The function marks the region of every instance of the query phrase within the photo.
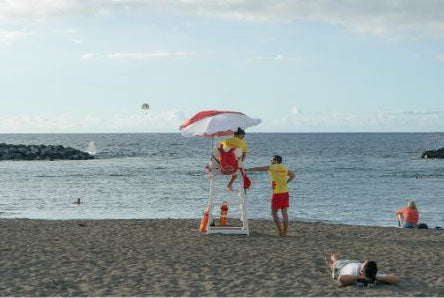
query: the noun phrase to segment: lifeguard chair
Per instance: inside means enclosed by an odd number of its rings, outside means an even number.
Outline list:
[[[236,157],[238,157],[238,169],[234,174],[238,175],[238,183],[235,184],[235,189],[231,191],[226,190],[225,186],[230,175],[222,174],[218,165],[216,154],[217,154],[218,148],[216,147],[212,149],[211,160],[208,166],[208,172],[207,177],[209,181],[209,200],[208,204],[209,218],[206,229],[206,234],[214,234],[218,233],[223,234],[242,234],[249,235],[249,231],[246,204],[246,190],[244,189],[245,181],[244,175],[242,175],[243,165],[241,158],[242,153],[240,149],[235,150]],[[236,226],[228,225],[220,225],[214,224],[217,217],[213,216],[213,213],[219,211],[215,209],[222,205],[223,201],[227,201],[229,209],[230,223],[234,219],[233,214],[236,214],[239,219],[241,224]]]
[[[219,178],[229,178],[221,174],[211,159],[212,167],[207,175],[209,183],[208,219],[206,230],[208,235],[217,233],[226,234],[242,234],[249,235],[248,219],[246,208],[246,192],[244,188],[245,182],[244,175],[239,171],[238,181],[240,185],[235,186],[236,191],[227,191],[225,187],[227,180]],[[226,136],[231,135],[239,128],[243,129],[260,124],[262,120],[251,118],[241,112],[229,111],[208,110],[200,112],[183,122],[179,128],[183,136],[188,137],[200,136],[201,137],[211,137],[211,150],[213,152],[214,136]],[[212,225],[215,217],[213,215],[215,208],[220,206],[223,201],[228,201],[229,211],[229,219],[233,218],[232,215],[236,209],[241,224],[237,226],[216,226]],[[223,191],[219,191],[218,184],[223,183]],[[213,159],[213,153],[210,158]]]

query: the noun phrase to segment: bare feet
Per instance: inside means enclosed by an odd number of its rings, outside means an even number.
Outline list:
[[[331,264],[331,259],[326,257],[324,257],[324,261],[326,266],[329,268],[331,268],[332,262]]]
[[[283,237],[285,237],[287,235],[287,231],[288,231],[285,225],[284,224],[282,235],[283,233]]]
[[[339,256],[340,255],[336,252],[332,252],[330,255],[330,257],[325,257],[324,260],[326,265],[330,267],[338,260]]]
[[[336,262],[339,258],[339,253],[337,252],[331,252],[331,256],[330,257],[332,261],[332,262]]]

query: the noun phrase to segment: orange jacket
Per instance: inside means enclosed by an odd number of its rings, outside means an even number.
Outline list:
[[[397,215],[402,214],[403,218],[403,220],[407,223],[416,225],[418,223],[419,217],[419,213],[417,209],[409,208],[403,208],[394,213]]]

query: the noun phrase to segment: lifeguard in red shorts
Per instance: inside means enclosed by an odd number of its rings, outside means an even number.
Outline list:
[[[273,193],[271,199],[271,204],[272,216],[275,223],[278,229],[280,236],[285,237],[287,233],[289,224],[287,209],[289,206],[289,190],[287,184],[295,178],[295,174],[287,168],[282,164],[282,157],[278,155],[274,155],[271,161],[271,165],[267,166],[259,167],[255,167],[246,169],[246,171],[255,172],[253,171],[264,172],[268,171],[270,178]],[[278,214],[278,210],[281,209],[283,220],[283,224],[282,226]]]

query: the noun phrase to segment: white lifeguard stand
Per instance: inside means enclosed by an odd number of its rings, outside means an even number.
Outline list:
[[[236,183],[236,190],[228,191],[225,187],[217,187],[215,179],[224,181],[217,181],[223,183],[223,186],[225,186],[228,181],[231,177],[228,175],[223,175],[220,171],[219,167],[214,162],[214,154],[212,154],[209,166],[210,169],[207,175],[209,182],[209,201],[208,205],[209,213],[209,218],[206,229],[208,234],[240,234],[249,235],[249,230],[246,206],[246,192],[243,187],[244,183],[244,178],[239,169],[237,172],[238,176],[237,180],[241,183]],[[223,201],[227,201],[230,210],[229,214],[238,214],[241,224],[238,226],[225,226],[227,225],[219,226],[213,225],[215,217],[213,215],[213,211],[215,211],[215,207],[220,207]],[[243,165],[239,158],[238,166],[243,168]],[[222,201],[217,199],[223,194],[225,197]],[[233,207],[238,206],[237,210]],[[243,154],[240,151],[240,156]],[[236,211],[232,212],[234,208]],[[222,188],[223,191],[219,190]],[[230,197],[230,199],[225,198]]]
[[[214,137],[231,135],[236,131],[261,124],[261,119],[250,118],[242,112],[232,111],[206,110],[197,113],[182,123],[179,128],[183,136],[188,137],[211,137],[211,150],[215,150],[213,147]],[[242,225],[237,227],[229,226],[212,226],[213,218],[213,213],[216,202],[217,195],[215,191],[215,177],[222,177],[227,178],[230,176],[222,176],[217,168],[212,166],[207,176],[209,180],[209,201],[208,208],[209,210],[207,226],[207,234],[223,233],[224,234],[242,234],[249,235],[248,221],[246,209],[246,193],[243,187],[244,183],[243,179],[243,175],[239,175],[238,181],[242,181],[238,191],[238,197],[237,202],[232,200],[228,201],[228,206],[238,205],[240,218]],[[228,193],[235,193],[231,191]]]

